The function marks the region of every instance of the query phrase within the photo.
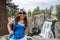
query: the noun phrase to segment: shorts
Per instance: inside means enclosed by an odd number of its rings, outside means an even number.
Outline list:
[[[11,39],[10,37],[10,40],[27,40],[27,36],[24,37],[20,39]]]

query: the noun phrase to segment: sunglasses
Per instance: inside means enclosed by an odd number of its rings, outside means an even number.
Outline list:
[[[20,12],[17,14],[27,14],[24,12]]]

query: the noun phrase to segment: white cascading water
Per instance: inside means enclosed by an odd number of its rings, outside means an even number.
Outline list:
[[[52,22],[45,21],[42,27],[41,33],[39,35],[43,38],[54,38],[51,28],[52,24]]]

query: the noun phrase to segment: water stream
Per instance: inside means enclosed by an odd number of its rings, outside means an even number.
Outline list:
[[[54,38],[54,36],[51,29],[52,23],[52,22],[45,21],[42,27],[41,33],[39,35],[43,38]]]

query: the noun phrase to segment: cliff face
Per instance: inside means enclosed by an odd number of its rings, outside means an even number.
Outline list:
[[[55,25],[55,36],[56,38],[60,38],[60,22],[56,22]]]
[[[36,16],[28,17],[28,21],[30,25],[30,28],[29,30],[31,33],[32,29],[33,28],[37,28],[41,29],[41,27],[44,21],[44,16],[42,15],[34,15]]]
[[[31,32],[33,28],[39,28],[41,31],[42,26],[45,20],[46,22],[46,20],[49,21],[56,20],[56,16],[55,15],[51,15],[51,16],[50,18],[48,14],[45,14],[45,17],[44,14],[39,14],[41,15],[37,15],[30,17],[28,17],[28,21],[30,25],[30,29],[28,30]]]

